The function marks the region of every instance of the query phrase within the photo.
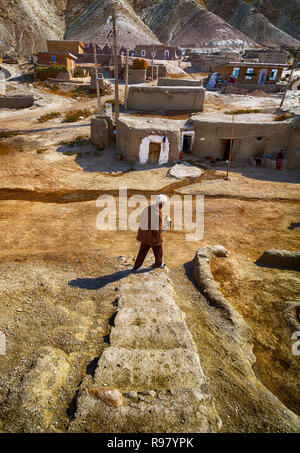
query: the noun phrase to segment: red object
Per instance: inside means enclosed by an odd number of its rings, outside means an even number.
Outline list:
[[[148,251],[152,248],[155,258],[155,265],[159,267],[160,266],[162,265],[162,260],[163,252],[162,245],[154,246],[150,246],[146,244],[142,243],[141,243],[140,247],[134,266],[135,270],[141,267],[147,255]]]

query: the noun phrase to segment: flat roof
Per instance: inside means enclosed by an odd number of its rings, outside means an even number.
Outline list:
[[[252,62],[242,62],[236,61],[238,62],[231,62],[218,66],[219,67],[231,66],[238,67],[238,66],[249,67],[253,66],[255,67],[259,67],[264,66],[262,67],[279,68],[283,68],[291,66],[287,64],[271,63],[266,63],[260,62],[262,63]]]

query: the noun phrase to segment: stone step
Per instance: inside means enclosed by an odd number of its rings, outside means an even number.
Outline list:
[[[205,380],[197,352],[181,348],[169,350],[151,349],[143,350],[109,347],[103,351],[98,363],[94,378],[95,386],[105,386],[117,388],[121,391],[127,391],[131,389],[138,391],[142,391],[152,389],[159,389],[180,388],[189,389],[200,386],[204,383]]]
[[[77,401],[77,406],[76,419],[71,423],[68,432],[84,432],[88,426],[88,432],[103,433],[137,432],[144,433],[151,433],[155,432],[164,433],[204,433],[215,432],[217,429],[217,420],[213,405],[210,398],[202,392],[200,388],[168,391],[152,391],[153,396],[137,394],[137,397],[133,399],[123,395],[124,399],[124,406],[116,408],[108,406],[102,401],[91,395],[85,389]]]
[[[156,306],[158,307],[163,305],[176,306],[174,300],[170,294],[163,292],[159,294],[145,293],[139,292],[134,294],[122,294],[118,302],[118,307],[123,308],[141,306]]]
[[[195,351],[196,349],[191,335],[183,321],[178,321],[173,323],[159,324],[148,324],[140,326],[134,325],[113,327],[110,334],[110,345],[114,347],[119,347],[135,349],[171,349],[178,348],[189,349]]]
[[[132,308],[123,308],[117,312],[117,314],[114,320],[115,327],[123,326],[136,325],[154,324],[163,325],[161,324],[176,322],[184,320],[184,315],[181,311],[178,306],[174,305],[165,305],[153,306],[153,307],[144,305],[146,306],[136,306]]]

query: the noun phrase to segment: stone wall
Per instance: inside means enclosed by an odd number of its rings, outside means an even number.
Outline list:
[[[141,83],[145,82],[146,78],[146,70],[144,69],[129,69],[128,72],[128,83],[131,84],[137,83]]]
[[[158,77],[166,77],[167,75],[167,70],[166,66],[162,64],[158,64],[157,67],[158,65]]]
[[[104,115],[102,116],[96,116],[91,119],[91,142],[94,144],[99,146],[103,144],[106,149],[110,144],[114,137],[113,125],[112,120],[109,116]]]
[[[159,66],[155,65],[153,67],[153,78],[154,80],[158,79],[158,67]],[[152,67],[150,64],[147,69],[147,74],[146,72],[147,77],[152,77]]]
[[[127,102],[128,109],[150,111],[167,110],[190,111],[198,112],[202,111],[205,97],[205,90],[200,87],[171,87],[149,86],[145,86],[141,87],[130,87],[128,95],[128,104]]]
[[[18,96],[8,96],[0,97],[0,108],[17,109],[27,108],[32,106],[34,102],[34,97],[32,96],[20,96],[16,95]]]

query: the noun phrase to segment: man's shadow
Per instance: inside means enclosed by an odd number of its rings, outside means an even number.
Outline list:
[[[125,269],[127,270],[118,271],[114,273],[106,275],[96,278],[79,278],[72,280],[68,281],[68,286],[71,286],[77,288],[91,290],[97,290],[102,288],[109,284],[116,282],[128,276],[132,273],[131,269]],[[149,271],[149,267],[141,270],[136,274],[144,273]]]

